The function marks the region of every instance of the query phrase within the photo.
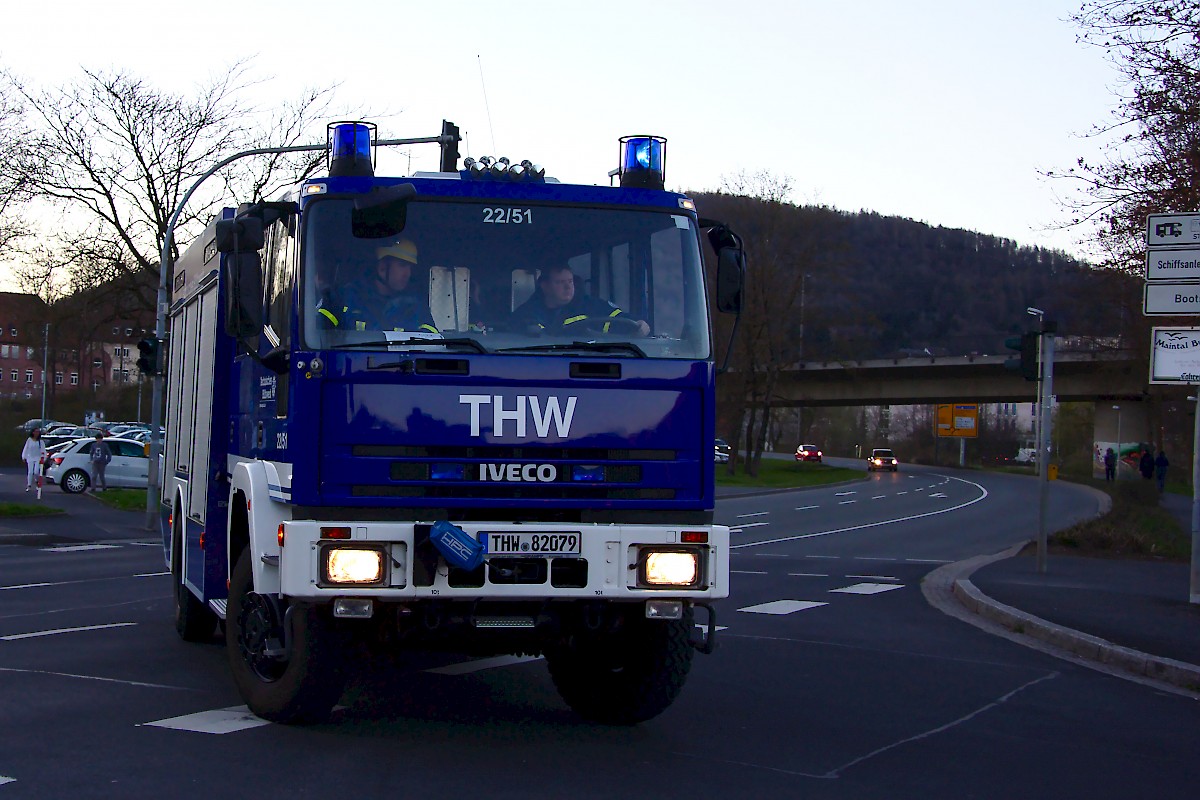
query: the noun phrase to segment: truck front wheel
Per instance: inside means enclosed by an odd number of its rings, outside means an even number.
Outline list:
[[[634,612],[625,616],[616,630],[600,633],[580,631],[546,650],[545,655],[552,679],[562,699],[582,717],[605,724],[632,725],[653,718],[670,706],[682,689],[691,665],[693,650],[689,640],[693,621],[693,610],[688,606],[682,619],[674,621],[648,620]]]
[[[291,645],[288,654],[272,653],[282,647],[283,634],[277,606],[270,599],[254,592],[250,548],[245,548],[231,576],[227,619],[226,648],[236,686],[252,712],[265,719],[281,723],[307,723],[325,721],[343,692],[345,677],[337,633],[317,608],[303,605],[296,607],[291,616]]]

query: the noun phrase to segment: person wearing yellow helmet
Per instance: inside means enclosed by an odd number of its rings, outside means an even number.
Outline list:
[[[376,247],[374,265],[361,280],[335,290],[317,305],[317,320],[324,329],[353,330],[385,330],[438,333],[430,312],[427,300],[411,288],[413,267],[418,264],[418,249],[412,241],[406,238]]]

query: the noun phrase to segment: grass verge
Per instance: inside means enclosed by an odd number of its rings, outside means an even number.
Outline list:
[[[93,493],[93,497],[108,506],[125,511],[140,511],[145,510],[147,501],[147,489],[129,489],[121,488],[107,490]]]
[[[785,460],[763,458],[760,463],[759,475],[755,476],[745,475],[743,462],[738,464],[739,473],[731,476],[727,474],[727,464],[716,464],[716,483],[718,487],[756,488],[765,489],[799,488],[853,480],[864,480],[866,475],[860,470],[848,469],[810,462],[799,463]]]
[[[1102,481],[1081,481],[1108,493],[1112,499],[1112,507],[1109,513],[1099,518],[1082,522],[1050,536],[1050,545],[1070,553],[1099,556],[1154,558],[1184,562],[1190,558],[1190,532],[1185,532],[1174,517],[1159,505],[1159,495],[1153,482],[1138,480],[1122,481],[1110,484]]]
[[[43,516],[63,513],[64,510],[41,504],[2,502],[0,506],[0,517],[24,517]]]

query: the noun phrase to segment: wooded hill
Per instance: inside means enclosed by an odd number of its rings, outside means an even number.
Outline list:
[[[758,311],[786,318],[784,334],[799,340],[802,308],[804,334],[802,360],[862,359],[924,354],[1005,354],[1003,339],[1036,323],[1025,309],[1033,305],[1058,322],[1060,335],[1116,338],[1129,318],[1130,277],[1108,270],[1098,270],[1060,251],[1022,246],[1010,239],[867,212],[846,212],[824,207],[801,206],[725,194],[696,194],[700,215],[725,221],[745,238],[753,291],[764,290]]]

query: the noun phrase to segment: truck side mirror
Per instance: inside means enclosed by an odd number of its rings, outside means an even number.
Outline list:
[[[717,275],[717,290],[716,303],[718,311],[725,313],[740,313],[742,308],[745,273],[745,253],[740,247],[729,246],[721,248],[718,252]]]
[[[215,223],[216,245],[217,251],[221,253],[245,253],[261,250],[265,242],[263,221],[261,217],[253,216],[240,216],[232,220],[221,220]]]
[[[258,335],[262,330],[262,281],[261,260],[258,251],[232,253],[224,261],[223,269],[227,270],[224,283],[225,287],[224,303],[225,319],[225,333],[239,340]]]
[[[376,239],[396,236],[405,229],[407,222],[407,208],[409,203],[417,194],[415,187],[411,184],[398,184],[378,189],[367,195],[356,198],[351,215],[352,234],[355,238]]]

